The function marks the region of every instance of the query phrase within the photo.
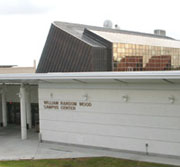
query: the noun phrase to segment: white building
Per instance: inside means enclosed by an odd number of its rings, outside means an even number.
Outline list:
[[[31,129],[32,121],[32,114],[30,102],[39,104],[39,112],[40,136],[42,141],[47,141],[97,147],[116,149],[144,153],[176,156],[180,156],[180,72],[170,71],[172,72],[122,72],[78,73],[59,73],[37,74],[8,74],[0,75],[1,89],[2,110],[0,116],[3,126],[8,126],[7,116],[6,103],[20,102],[21,122],[21,128],[22,140],[27,138],[27,123]],[[20,98],[16,95],[20,92]]]

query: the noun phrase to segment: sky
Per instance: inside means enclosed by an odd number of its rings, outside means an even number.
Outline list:
[[[99,26],[103,26],[104,20],[112,20],[113,25],[118,24],[121,30],[122,29],[149,33],[153,33],[154,29],[161,29],[166,30],[167,36],[169,36],[180,40],[180,23],[179,19],[180,13],[180,0],[85,0],[14,0],[0,0],[0,56],[1,58],[0,65],[33,66],[33,61],[36,60],[38,64],[51,24],[54,21],[60,21],[84,24]]]

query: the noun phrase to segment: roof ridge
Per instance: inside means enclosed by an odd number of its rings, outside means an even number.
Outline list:
[[[138,35],[150,37],[158,38],[167,39],[174,40],[176,39],[166,36],[164,36],[156,35],[152,33],[147,33],[134,31],[119,29],[108,28],[95,26],[82,24],[76,23],[63,22],[59,21],[55,21],[53,22],[56,26],[57,24],[66,25],[71,25],[71,26],[84,28],[91,29],[97,31],[109,32],[114,33],[120,33],[134,35]]]

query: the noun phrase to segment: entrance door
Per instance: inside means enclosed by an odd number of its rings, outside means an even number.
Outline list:
[[[8,124],[13,124],[20,125],[20,103],[18,102],[7,102],[7,108],[8,120]],[[32,122],[32,126],[34,126],[39,123],[39,118],[38,103],[31,103]]]
[[[13,124],[20,125],[20,103],[16,102],[7,102],[7,110],[8,120],[8,124]]]

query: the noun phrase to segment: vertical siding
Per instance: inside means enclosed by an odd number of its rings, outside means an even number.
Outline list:
[[[108,71],[108,64],[107,60],[108,62],[107,55],[107,49],[103,48],[93,48],[91,53],[92,57],[92,63],[94,71]]]
[[[85,35],[96,41],[100,43],[104,46],[106,47],[106,53],[102,53],[105,54],[105,55],[107,59],[107,63],[106,61],[107,65],[106,68],[107,70],[105,71],[110,71],[114,70],[111,68],[113,68],[112,63],[113,59],[112,61],[112,52],[113,44],[109,41],[108,41],[100,36],[99,36],[96,34],[92,32],[87,29],[84,30],[84,35]]]
[[[106,50],[105,47],[103,52],[102,53],[100,52],[96,53],[96,49],[93,47],[78,39],[53,25],[52,24],[43,50],[36,73],[57,72],[71,72],[92,71],[101,71],[101,69],[97,69],[98,66],[95,67],[92,63],[94,63],[92,59],[95,55],[99,56],[99,54],[103,54]],[[91,54],[93,49],[93,51],[94,55]]]

